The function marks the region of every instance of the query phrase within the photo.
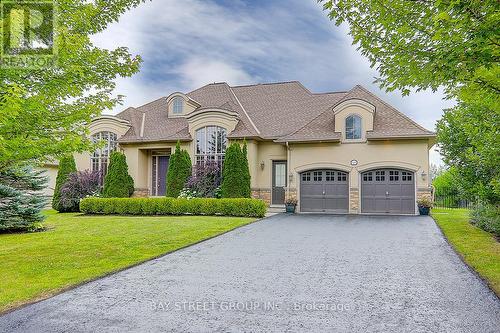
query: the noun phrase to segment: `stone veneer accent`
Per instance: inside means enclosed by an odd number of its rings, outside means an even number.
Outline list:
[[[433,199],[432,188],[420,188],[418,189],[417,190],[417,201],[425,197],[432,201]]]
[[[269,189],[262,189],[256,188],[258,189],[252,189],[252,198],[258,199],[262,199],[263,200],[269,205],[271,204],[271,190]]]
[[[149,196],[149,189],[137,188],[135,188],[134,191],[133,195],[130,197],[137,198],[144,198]]]
[[[359,189],[357,188],[352,188],[350,189],[349,202],[349,213],[354,214],[358,214],[360,209],[359,204]]]

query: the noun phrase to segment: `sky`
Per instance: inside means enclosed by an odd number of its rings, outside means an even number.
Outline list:
[[[452,106],[451,102],[443,100],[442,92],[423,91],[403,97],[399,92],[386,93],[373,83],[378,74],[352,43],[346,26],[338,27],[328,19],[327,14],[315,0],[151,0],[123,15],[118,22],[110,25],[107,30],[92,39],[97,46],[110,49],[120,46],[128,47],[131,53],[140,55],[144,61],[140,73],[128,78],[118,79],[115,94],[124,95],[124,104],[108,113],[115,114],[129,106],[136,107],[176,91],[188,92],[209,83],[225,81],[232,85],[237,85],[298,80],[313,92],[347,91],[357,84],[361,84],[426,128],[434,131],[436,121],[441,117],[443,109]],[[431,153],[431,163],[441,164],[439,154],[433,149]]]

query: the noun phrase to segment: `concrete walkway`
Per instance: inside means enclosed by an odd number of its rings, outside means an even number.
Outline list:
[[[445,241],[430,217],[390,217],[303,215],[290,216],[281,214],[213,239],[75,289],[0,317],[0,332],[209,332],[213,331],[236,332],[497,332],[500,326],[500,301],[462,262]]]

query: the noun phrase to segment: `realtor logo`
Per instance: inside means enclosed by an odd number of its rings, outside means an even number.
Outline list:
[[[55,29],[55,10],[54,1],[24,1],[2,0],[0,3],[0,17],[2,42],[0,56],[0,67],[13,68],[11,67],[31,69],[49,67],[55,64],[56,49],[54,41]]]

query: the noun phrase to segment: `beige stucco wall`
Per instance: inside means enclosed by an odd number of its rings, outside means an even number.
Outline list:
[[[355,143],[324,143],[290,144],[289,174],[293,174],[293,179],[289,184],[290,189],[297,190],[297,196],[300,200],[300,181],[299,174],[304,171],[315,169],[330,168],[349,172],[349,184],[351,197],[360,193],[360,173],[371,169],[378,168],[392,167],[406,169],[415,172],[417,198],[419,192],[429,191],[430,183],[429,176],[429,148],[427,140],[399,140],[397,141],[374,141]],[[359,207],[352,205],[350,213],[358,213]],[[357,160],[357,165],[350,165],[353,160]],[[422,171],[427,175],[422,178]]]
[[[46,187],[42,192],[44,196],[52,196],[54,192],[56,181],[57,174],[58,170],[58,166],[56,165],[44,165],[43,167],[37,168],[35,169],[38,170],[44,171],[44,176],[48,178],[48,182]]]

